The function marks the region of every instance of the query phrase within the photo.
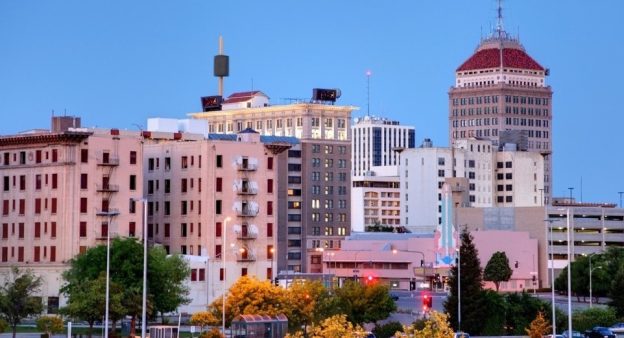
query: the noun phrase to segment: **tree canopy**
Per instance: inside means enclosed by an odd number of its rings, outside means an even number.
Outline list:
[[[472,236],[467,229],[462,229],[460,236],[461,243],[459,252],[460,256],[461,272],[461,330],[473,334],[480,332],[484,324],[482,313],[483,310],[481,302],[482,298],[482,271],[478,255],[478,251],[474,245]],[[454,329],[458,331],[458,273],[457,264],[450,269],[450,276],[449,280],[450,292],[444,305],[445,312],[449,314],[449,320]]]
[[[483,278],[484,280],[493,282],[495,285],[497,293],[499,290],[500,282],[507,281],[511,278],[513,271],[509,265],[509,261],[507,256],[505,252],[497,251],[492,256],[486,265]]]
[[[142,311],[143,263],[143,246],[141,242],[132,238],[112,240],[110,251],[110,307],[109,316],[114,321],[127,315],[132,317],[131,334],[133,334],[136,319]],[[106,245],[100,245],[92,248],[72,259],[70,269],[65,272],[63,276],[65,283],[61,291],[68,296],[68,305],[65,312],[89,322],[90,318],[102,318],[104,309],[99,306],[104,300],[103,286],[105,282],[106,256]],[[183,282],[189,272],[188,264],[180,255],[167,256],[164,250],[160,247],[151,247],[148,253],[147,271],[148,279],[148,313],[153,314],[157,312],[163,313],[175,310],[178,306],[189,302],[187,288]],[[114,287],[118,292],[113,292]]]
[[[21,270],[16,267],[12,267],[9,273],[5,278],[4,284],[0,288],[0,317],[6,321],[13,331],[13,337],[15,338],[17,327],[25,317],[41,313],[43,309],[42,298],[34,296],[40,291],[42,282],[41,277],[35,275],[29,270]]]

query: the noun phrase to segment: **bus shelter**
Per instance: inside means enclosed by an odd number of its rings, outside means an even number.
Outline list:
[[[279,314],[275,316],[246,314],[248,315],[240,315],[234,318],[232,322],[232,337],[237,338],[282,338],[286,335],[288,328],[288,320],[286,316],[282,314]]]

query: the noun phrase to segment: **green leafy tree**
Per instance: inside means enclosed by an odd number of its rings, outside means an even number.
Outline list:
[[[288,319],[289,329],[292,333],[304,326],[304,332],[308,326],[319,322],[327,317],[323,309],[325,308],[322,304],[327,303],[329,295],[326,289],[320,281],[305,281],[303,282],[293,283],[285,292],[284,313]]]
[[[505,252],[497,251],[492,256],[486,265],[484,272],[484,280],[493,282],[495,285],[497,293],[499,290],[500,283],[504,281],[508,281],[511,277],[513,272],[509,265],[509,261],[507,256]]]
[[[124,239],[114,239],[111,244],[110,255],[110,275],[111,283],[119,286],[123,310],[121,313],[111,312],[110,316],[114,327],[116,321],[126,315],[131,316],[131,335],[134,335],[136,318],[142,313],[143,263],[143,244],[132,238]],[[188,292],[179,274],[188,274],[188,267],[185,261],[177,256],[166,257],[161,252],[162,248],[150,248],[148,255],[148,300],[147,309],[149,314],[159,304],[159,310],[165,311],[178,301],[183,304],[189,301],[186,297]],[[71,298],[73,292],[80,292],[81,285],[87,281],[97,280],[106,268],[106,245],[102,245],[91,248],[71,261],[71,268],[63,274],[65,284],[61,291]],[[83,306],[76,309],[85,309]],[[74,315],[80,317],[75,311]]]
[[[349,280],[340,288],[334,289],[338,310],[347,316],[347,320],[355,324],[371,323],[375,323],[379,320],[386,319],[390,314],[396,310],[396,305],[390,296],[388,287],[378,283],[374,283],[363,285],[358,281]]]
[[[478,334],[482,330],[484,323],[482,312],[482,270],[478,256],[478,252],[474,245],[472,236],[467,229],[463,229],[460,236],[461,244],[460,250],[461,272],[461,309],[462,313],[461,330],[473,334]],[[449,286],[450,284],[450,292],[444,305],[445,312],[449,314],[449,320],[455,330],[458,330],[458,271],[457,266],[453,266],[450,271]]]
[[[617,321],[615,309],[611,308],[600,308],[596,307],[578,311],[574,311],[572,318],[573,327],[577,330],[582,332],[596,326],[603,326],[607,327],[611,325]]]
[[[153,312],[162,314],[174,311],[181,305],[190,303],[189,293],[188,289],[183,282],[188,276],[190,272],[188,264],[180,255],[167,255],[166,251],[161,247],[155,247],[150,249],[149,254],[149,269],[148,288],[153,296]]]
[[[7,330],[9,326],[7,322],[4,319],[0,318],[0,333],[1,333]]]
[[[68,294],[68,298],[67,305],[61,309],[61,313],[80,320],[87,322],[89,326],[88,334],[89,338],[92,336],[93,326],[95,322],[101,320],[105,314],[105,286],[106,280],[105,275],[103,272],[96,280],[85,280],[80,283],[72,284],[72,292]],[[122,289],[115,283],[110,283],[109,310],[109,317],[121,317],[126,312],[122,305]]]
[[[399,322],[396,321],[392,321],[382,325],[376,326],[375,327],[372,332],[374,333],[377,338],[389,338],[394,337],[395,333],[399,332],[403,332],[403,325]]]
[[[614,308],[618,316],[624,317],[624,292],[621,291],[624,290],[624,264],[620,271],[615,274],[612,283],[609,294],[611,299],[609,304]]]
[[[44,308],[40,297],[34,296],[39,292],[42,281],[41,277],[35,275],[29,270],[21,270],[16,267],[12,267],[5,279],[4,285],[0,289],[0,316],[11,326],[13,333],[13,338],[15,338],[18,324],[25,318],[32,315],[40,314]]]
[[[41,316],[36,320],[36,324],[37,330],[44,332],[48,338],[51,338],[53,333],[59,333],[64,330],[63,321],[59,316]]]
[[[492,290],[484,290],[481,297],[482,307],[482,314],[483,318],[487,318],[480,334],[488,336],[502,336],[506,334],[505,328],[506,324],[506,319],[507,305],[505,300],[505,296],[498,293]]]

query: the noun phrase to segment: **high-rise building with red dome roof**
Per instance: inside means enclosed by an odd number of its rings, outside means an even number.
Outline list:
[[[456,69],[456,80],[449,92],[449,137],[451,144],[457,139],[476,138],[489,139],[501,149],[510,144],[515,144],[518,150],[523,150],[542,153],[544,157],[545,173],[543,182],[536,182],[535,187],[536,191],[543,191],[544,200],[549,202],[552,191],[552,166],[551,162],[552,140],[552,89],[545,81],[550,71],[539,63],[528,54],[519,39],[508,34],[503,27],[501,5],[498,9],[498,25],[489,37],[482,39],[475,52]],[[493,168],[493,175],[497,175],[496,168]]]

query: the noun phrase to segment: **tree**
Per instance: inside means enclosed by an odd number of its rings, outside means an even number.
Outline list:
[[[509,265],[509,261],[507,257],[505,252],[497,251],[492,256],[488,262],[484,270],[484,280],[493,282],[495,285],[497,293],[499,289],[500,282],[507,281],[511,278],[513,272]]]
[[[67,305],[61,309],[62,313],[74,318],[82,320],[88,323],[89,327],[88,336],[91,337],[94,323],[102,319],[105,313],[105,286],[106,280],[105,275],[103,272],[96,280],[85,280],[80,283],[74,283],[72,286],[72,292],[68,293],[68,298]],[[109,313],[112,317],[121,317],[125,311],[122,305],[122,291],[118,283],[110,282]]]
[[[0,333],[1,333],[7,330],[8,328],[8,324],[4,319],[0,318]]]
[[[377,338],[389,338],[394,337],[394,334],[398,332],[403,332],[404,329],[402,324],[396,321],[392,321],[382,325],[376,326],[375,327],[372,332],[374,333]]]
[[[110,283],[119,287],[121,304],[123,308],[120,313],[111,311],[110,315],[114,329],[116,321],[126,315],[131,316],[131,335],[134,335],[136,318],[142,314],[143,274],[143,246],[140,241],[132,238],[118,239],[112,241],[110,251]],[[178,256],[167,257],[162,248],[150,248],[148,255],[148,285],[147,312],[152,314],[152,308],[168,312],[189,301],[187,297],[188,291],[182,280],[188,275],[188,264]],[[96,280],[106,271],[106,245],[101,245],[89,249],[71,260],[71,268],[63,274],[65,284],[61,291],[71,299],[73,293],[89,292],[84,287],[94,287],[98,285],[85,283]],[[91,317],[90,313],[82,314],[78,311],[93,312],[87,307],[78,306],[72,309],[72,314],[77,317]]]
[[[621,270],[614,276],[610,290],[609,294],[611,299],[610,305],[614,308],[618,316],[623,317],[624,315],[624,292],[621,291],[624,290],[624,264]]]
[[[13,338],[16,336],[17,325],[26,317],[41,313],[43,308],[41,298],[33,296],[39,292],[42,281],[41,277],[35,275],[29,270],[23,271],[16,267],[12,267],[8,275],[5,279],[5,283],[0,289],[0,316],[12,327]]]
[[[541,338],[551,329],[551,325],[549,323],[544,317],[542,312],[538,312],[536,317],[530,324],[528,328],[525,328],[526,333],[528,334],[530,338]]]
[[[325,319],[318,325],[313,326],[310,331],[308,337],[314,338],[338,337],[343,338],[355,338],[364,337],[365,331],[358,325],[354,325],[348,321],[345,315],[336,315]]]
[[[617,321],[616,311],[612,308],[589,308],[584,310],[574,311],[572,318],[573,327],[577,330],[582,332],[586,330],[590,329],[596,326],[603,326],[607,327],[611,325]]]
[[[273,285],[270,281],[260,281],[254,277],[242,276],[230,287],[226,300],[226,324],[229,325],[234,317],[243,314],[254,314],[274,316],[281,313],[285,310],[284,305],[284,296],[283,289]],[[221,318],[222,314],[222,298],[219,298],[210,305],[210,310],[217,318]]]
[[[472,236],[467,229],[463,229],[460,235],[461,243],[460,251],[461,271],[461,311],[462,315],[461,330],[473,334],[478,334],[482,330],[484,323],[482,312],[482,270],[478,256],[478,252],[474,245]],[[450,292],[444,305],[445,312],[449,314],[449,319],[454,329],[458,329],[458,318],[457,314],[458,300],[458,271],[457,266],[453,266],[450,270],[450,276],[449,280]]]
[[[406,326],[403,333],[397,332],[394,337],[401,337],[414,338],[418,337],[439,338],[450,338],[454,337],[454,333],[448,321],[448,317],[446,314],[435,311],[431,311],[429,318],[424,321],[424,327],[418,327],[414,325]]]
[[[200,332],[204,332],[204,327],[209,326],[214,326],[220,324],[220,319],[215,316],[212,312],[206,311],[200,311],[195,313],[191,316],[190,321],[191,325],[200,326]]]
[[[190,301],[188,289],[183,282],[189,275],[190,271],[188,264],[180,255],[167,255],[166,251],[161,247],[155,247],[149,250],[149,269],[148,288],[153,296],[153,312],[162,314],[174,311],[182,304],[188,304]]]
[[[37,319],[36,324],[37,330],[44,332],[48,338],[52,338],[52,334],[61,332],[64,330],[63,321],[59,316],[42,316]]]
[[[377,283],[372,283],[367,285],[363,285],[358,281],[352,281],[350,280],[345,282],[343,286],[334,290],[338,309],[340,313],[346,314],[348,320],[355,324],[360,324],[374,322],[387,318],[390,314],[396,310],[396,305],[390,296],[388,287]]]
[[[303,326],[305,331],[308,326],[314,323],[317,323],[326,318],[326,304],[330,301],[328,292],[320,281],[306,281],[302,282],[294,283],[285,291],[284,313],[288,319],[289,328],[291,332],[298,330]]]

